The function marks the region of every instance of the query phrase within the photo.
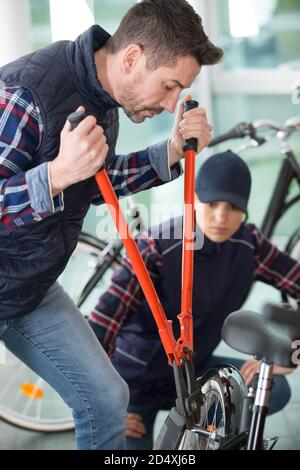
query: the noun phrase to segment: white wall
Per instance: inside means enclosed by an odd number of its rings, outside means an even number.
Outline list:
[[[51,21],[52,39],[53,41],[62,40],[74,40],[78,35],[91,26],[94,22],[94,15],[93,0],[50,0],[50,11]]]
[[[29,0],[1,0],[1,4],[0,15],[1,19],[0,36],[0,66],[5,64],[29,52],[30,52],[30,27],[31,29],[30,15]]]

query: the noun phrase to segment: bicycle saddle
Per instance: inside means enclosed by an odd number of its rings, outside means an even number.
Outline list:
[[[224,323],[222,331],[222,338],[228,345],[240,352],[255,356],[259,359],[265,358],[268,362],[272,362],[285,367],[296,367],[292,362],[292,355],[294,351],[292,347],[292,343],[295,338],[289,336],[288,330],[276,331],[272,330],[271,325],[267,323],[263,315],[251,311],[243,310],[239,310],[229,315]]]

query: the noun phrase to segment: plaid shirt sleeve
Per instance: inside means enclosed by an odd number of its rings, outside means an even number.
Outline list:
[[[144,297],[144,295],[133,269],[132,265],[127,255],[122,258],[122,266],[113,274],[110,285],[107,291],[101,295],[97,305],[89,315],[89,322],[102,345],[109,355],[112,356],[115,348],[115,340],[121,328],[131,316],[134,313],[138,310]],[[141,233],[137,242],[140,252],[153,282],[156,283],[161,274],[161,268],[163,264],[163,259],[154,240],[144,233]]]
[[[182,168],[179,162],[174,165],[170,168],[169,163],[168,147],[167,140],[158,144],[148,147],[147,149],[125,155],[115,155],[112,159],[109,167],[107,171],[109,177],[117,196],[121,197],[154,187],[159,186],[178,177],[182,174]],[[101,194],[94,197],[93,204],[99,204],[103,203],[103,198]]]
[[[281,251],[266,238],[262,234],[255,225],[249,225],[250,228],[254,237],[255,253],[255,279],[264,282],[273,286],[282,292],[296,299],[300,304],[300,263],[293,259],[287,254]]]
[[[52,200],[48,168],[49,164],[45,163],[29,170],[30,163],[42,140],[44,129],[39,109],[35,104],[29,90],[20,87],[2,88],[0,90],[0,230],[11,230],[28,223],[40,220],[55,211],[63,210],[63,202],[61,193]],[[44,208],[35,203],[35,199],[45,202]]]
[[[49,166],[47,162],[30,169],[29,168],[32,158],[38,149],[43,137],[44,131],[43,123],[39,109],[35,104],[32,96],[29,90],[19,87],[6,88],[2,87],[0,91],[0,230],[11,230],[23,225],[41,220],[46,217],[64,209],[63,192],[52,198],[49,170]],[[145,150],[127,155],[120,155],[113,158],[108,171],[110,179],[118,197],[160,185],[181,175],[182,171],[180,163],[175,164],[170,170],[168,162],[168,153],[166,141]],[[99,195],[92,201],[96,204],[103,203],[103,195]]]

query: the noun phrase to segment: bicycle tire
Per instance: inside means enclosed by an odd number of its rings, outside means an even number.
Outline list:
[[[59,278],[59,281],[74,301],[77,306],[81,296],[81,294],[85,287],[96,274],[96,272],[99,268],[97,266],[97,261],[98,257],[105,248],[107,244],[104,241],[84,232],[81,232],[77,246],[72,255],[64,271]],[[95,306],[100,295],[108,286],[113,272],[121,263],[121,254],[118,254],[116,258],[102,277],[97,280],[97,284],[84,302],[80,306],[80,310],[83,315],[87,315]],[[81,249],[81,253],[87,253],[83,260],[82,256],[77,260],[78,249]],[[83,266],[87,267],[83,272]],[[108,258],[111,254],[107,254]]]
[[[11,353],[7,351],[7,359],[5,367],[0,368],[0,418],[13,425],[27,430],[46,432],[58,432],[72,430],[74,426],[71,411],[56,392],[40,377]],[[60,277],[59,281],[75,302],[80,296],[80,291],[95,272],[96,266],[93,262],[106,246],[105,242],[83,232],[82,231],[76,248],[73,253],[65,270]],[[120,265],[120,255],[112,264],[111,269],[105,273],[105,278],[100,279],[97,287],[82,305],[81,311],[84,316],[95,305],[101,290],[108,285],[113,269]]]
[[[197,382],[204,396],[204,401],[201,410],[200,420],[195,429],[185,429],[179,439],[175,437],[168,439],[165,432],[164,436],[165,442],[176,442],[174,449],[165,449],[162,439],[162,445],[155,445],[154,449],[175,450],[217,450],[221,448],[222,443],[237,435],[239,430],[243,398],[248,394],[247,387],[239,371],[231,365],[221,365],[206,372],[203,377],[197,379]],[[202,436],[197,433],[197,428],[200,428],[211,433],[206,437]],[[158,441],[162,438],[159,436]]]
[[[291,258],[295,259],[299,264],[300,262],[300,227],[298,227],[288,241],[285,250],[285,252],[289,254]],[[285,294],[282,294],[282,299],[284,303],[286,303],[290,304],[292,308],[297,309],[299,305],[298,304],[296,300],[289,296]]]

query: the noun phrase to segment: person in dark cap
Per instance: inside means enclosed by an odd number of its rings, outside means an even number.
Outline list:
[[[248,201],[251,189],[251,175],[247,164],[236,154],[229,150],[227,152],[214,155],[207,160],[203,165],[201,171],[198,172],[195,184],[195,190],[198,197],[201,202],[206,203],[214,201],[226,201],[239,208],[242,212],[246,213]]]
[[[202,375],[204,371],[221,363],[229,363],[241,370],[247,384],[251,383],[259,367],[258,361],[213,356],[214,351],[221,339],[221,328],[227,316],[242,306],[254,281],[260,280],[299,300],[300,296],[300,265],[266,239],[255,225],[246,223],[247,209],[251,186],[251,177],[248,165],[237,155],[229,150],[211,157],[204,163],[197,174],[195,188],[195,212],[197,229],[196,244],[194,259],[193,315],[194,325],[194,359],[197,375]],[[157,327],[128,258],[124,257],[121,269],[114,273],[108,290],[102,294],[95,309],[89,314],[89,323],[111,358],[113,364],[130,387],[130,404],[126,431],[128,449],[151,449],[153,442],[153,424],[158,411],[167,406],[171,407],[175,396],[175,389],[172,369],[169,365],[157,331]],[[181,267],[182,245],[182,216],[162,223],[156,235],[142,234],[138,241],[140,251],[154,282],[167,317],[173,321],[175,338],[179,338],[179,326],[177,316],[181,308]],[[290,389],[284,375],[293,371],[274,365],[274,385],[271,396],[270,413],[274,413],[282,409],[290,399]],[[199,246],[197,240],[204,241]]]

